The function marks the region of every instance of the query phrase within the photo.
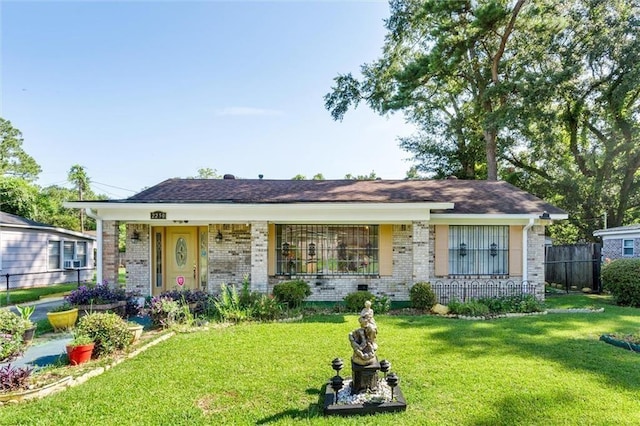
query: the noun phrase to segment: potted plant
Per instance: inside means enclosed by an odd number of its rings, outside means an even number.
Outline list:
[[[26,344],[30,344],[33,339],[37,325],[30,320],[30,316],[31,317],[35,310],[35,305],[23,306],[16,305],[16,309],[17,309],[23,322],[25,330],[22,336],[23,340]]]
[[[92,338],[84,334],[77,334],[71,342],[66,347],[68,357],[71,365],[78,365],[89,361],[91,358],[95,344]]]
[[[135,322],[131,321],[127,322],[129,332],[130,332],[132,336],[131,343],[135,342],[136,341],[141,337],[143,330],[144,326]]]
[[[65,303],[54,308],[50,310],[47,314],[48,319],[55,331],[65,330],[73,327],[77,321],[78,315],[78,309],[65,302]]]

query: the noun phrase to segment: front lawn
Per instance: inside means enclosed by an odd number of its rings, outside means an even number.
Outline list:
[[[640,355],[599,341],[600,334],[615,332],[628,333],[640,329],[638,310],[613,306],[606,297],[572,296],[574,300],[566,302],[554,298],[549,304],[555,307],[605,307],[605,313],[553,314],[481,321],[467,321],[428,316],[377,316],[379,357],[390,360],[408,404],[405,413],[377,415],[375,419],[323,417],[319,403],[322,386],[334,373],[329,363],[337,356],[348,362],[350,351],[347,334],[358,326],[356,315],[313,316],[297,323],[248,324],[178,335],[115,367],[83,384],[42,400],[19,405],[0,407],[0,424],[102,424],[170,425],[219,424],[336,424],[425,425],[640,424]],[[344,375],[350,375],[349,363],[345,362]]]

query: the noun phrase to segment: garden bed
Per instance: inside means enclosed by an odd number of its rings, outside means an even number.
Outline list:
[[[635,343],[626,338],[615,335],[601,335],[600,340],[612,345],[639,353],[640,353],[640,344]]]

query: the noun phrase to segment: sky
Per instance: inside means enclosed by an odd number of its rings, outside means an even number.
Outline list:
[[[95,192],[119,200],[172,177],[195,177],[200,167],[242,178],[289,179],[301,173],[309,178],[320,172],[328,179],[341,179],[347,174],[368,174],[372,171],[384,179],[403,179],[411,165],[410,154],[398,148],[398,137],[411,135],[414,129],[400,115],[380,116],[363,104],[347,113],[343,121],[334,121],[324,106],[323,96],[331,90],[335,76],[350,72],[359,77],[360,66],[380,57],[385,34],[384,19],[390,15],[387,1],[65,1],[0,0],[0,115],[23,133],[23,148],[43,169],[36,184],[70,186],[66,174],[75,163],[85,167]]]

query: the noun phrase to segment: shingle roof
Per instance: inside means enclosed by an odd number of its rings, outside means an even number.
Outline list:
[[[257,203],[324,203],[328,202],[349,203],[406,203],[429,202],[454,202],[456,207],[452,210],[441,211],[445,213],[486,214],[541,214],[544,210],[551,214],[566,214],[563,210],[557,208],[532,195],[505,182],[498,181],[431,180],[378,180],[370,181],[348,180],[265,180],[243,179],[169,179],[120,202],[129,203]]]
[[[29,226],[46,227],[52,228],[52,226],[47,224],[42,223],[35,221],[19,216],[4,212],[0,212],[0,224]]]

